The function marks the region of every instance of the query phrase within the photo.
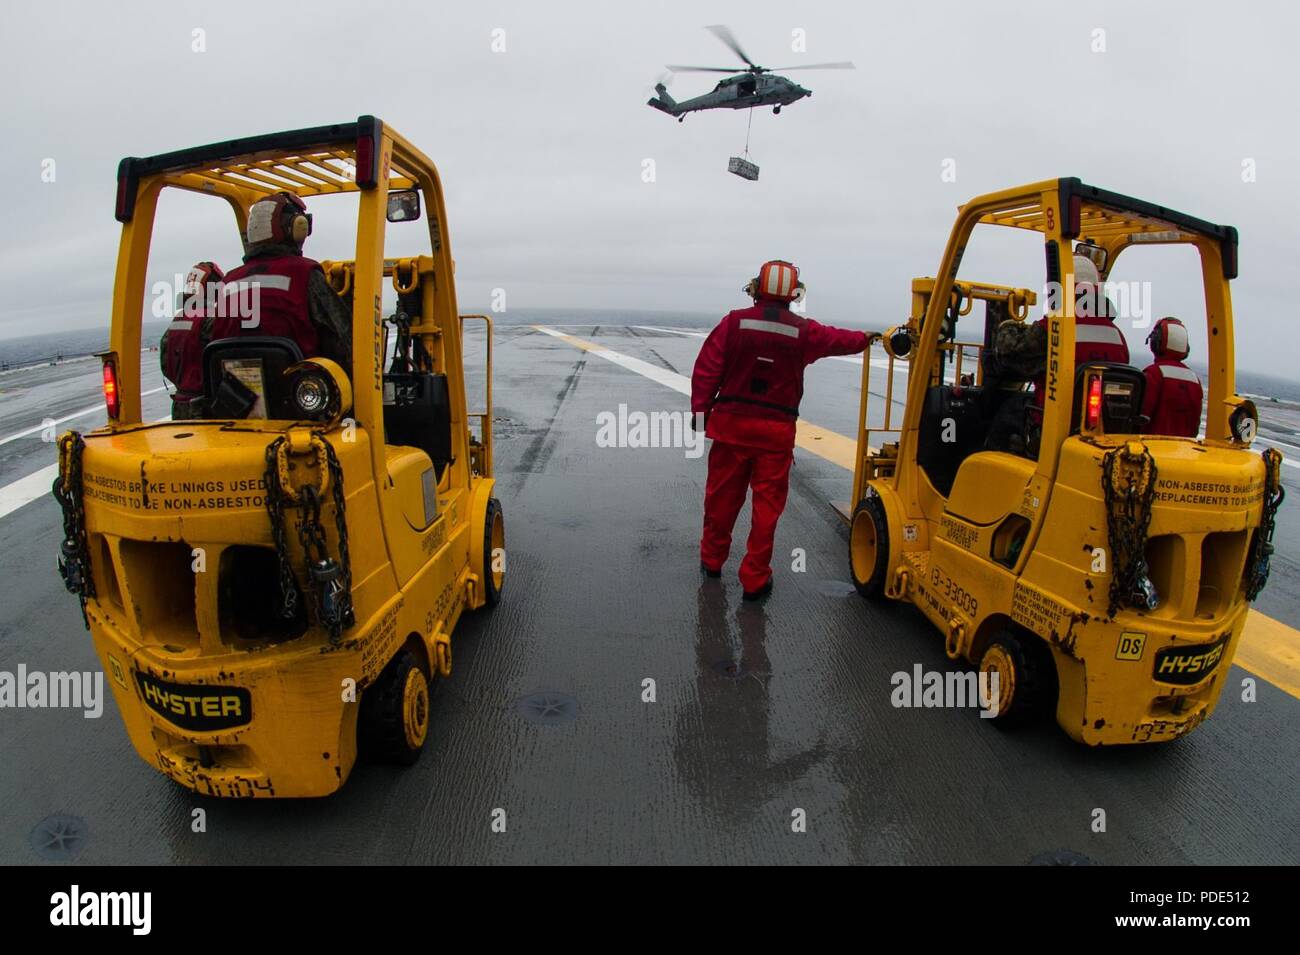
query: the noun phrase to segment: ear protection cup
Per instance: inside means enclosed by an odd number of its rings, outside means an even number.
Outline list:
[[[251,246],[269,241],[276,243],[291,242],[300,247],[312,230],[312,218],[301,198],[287,191],[280,191],[256,202],[250,210],[247,240]]]
[[[279,204],[277,223],[284,231],[280,241],[288,240],[297,245],[302,245],[306,238],[311,232],[311,216],[307,213],[304,201],[295,194],[285,191],[275,195]]]

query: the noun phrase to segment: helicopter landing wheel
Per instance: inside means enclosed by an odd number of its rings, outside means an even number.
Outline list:
[[[773,111],[774,115],[778,115],[781,111],[781,106],[777,105],[779,106],[775,106]]]
[[[679,116],[677,121],[680,123],[684,122],[684,116]]]

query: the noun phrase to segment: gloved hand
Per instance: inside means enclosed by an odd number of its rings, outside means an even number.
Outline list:
[[[707,426],[708,412],[697,412],[690,415],[690,425],[692,430],[698,432],[702,432],[706,430]]]

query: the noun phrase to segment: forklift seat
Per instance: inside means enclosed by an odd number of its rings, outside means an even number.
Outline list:
[[[949,385],[934,385],[927,390],[921,416],[918,435],[917,462],[941,495],[948,497],[961,464],[969,455],[983,449],[989,426],[985,413],[984,389],[977,386],[955,388]]]
[[[236,336],[213,340],[203,350],[203,418],[246,418],[261,400],[265,416],[271,419],[293,420],[300,417],[282,385],[285,370],[304,360],[301,349],[293,339],[265,336]]]

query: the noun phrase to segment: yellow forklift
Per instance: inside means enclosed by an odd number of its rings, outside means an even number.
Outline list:
[[[973,663],[996,689],[994,725],[1011,727],[1051,711],[1070,738],[1093,745],[1164,741],[1185,735],[1213,713],[1254,599],[1267,580],[1275,513],[1282,497],[1278,451],[1251,452],[1258,417],[1253,403],[1235,393],[1230,281],[1237,275],[1237,231],[1064,177],[978,197],[960,208],[936,277],[914,280],[910,320],[880,337],[884,357],[865,356],[849,536],[851,579],[865,598],[910,601],[940,630],[948,658]],[[1076,361],[1074,255],[1093,260],[1103,283],[1126,248],[1186,244],[1199,253],[1206,311],[1209,373],[1203,434],[1194,438],[1151,434],[1143,408],[1144,375],[1128,364]],[[1026,289],[957,280],[961,259],[977,224],[1032,231],[1042,235],[1048,295],[1041,324],[1027,321],[1038,296]],[[1016,362],[998,359],[1001,343],[1029,341],[1029,326],[1037,324],[1043,347],[1037,372],[1007,373]],[[884,409],[871,407],[872,365],[886,374]],[[894,410],[894,374],[908,380],[901,415]]]
[[[462,613],[498,602],[505,575],[504,524],[492,473],[490,319],[458,313],[442,186],[432,161],[391,127],[368,115],[353,122],[257,136],[120,162],[115,217],[122,223],[109,350],[101,356],[108,423],[97,431],[62,435],[56,493],[66,526],[59,564],[68,589],[75,594],[138,755],[179,784],[206,795],[229,797],[304,797],[330,794],[347,780],[361,745],[383,759],[413,764],[429,736],[431,690],[452,671],[452,634]],[[242,236],[253,203],[284,189],[308,200],[351,194],[357,218],[354,259],[320,263],[333,288],[350,305],[353,367],[345,369],[282,338],[232,337],[212,341],[203,352],[206,412],[191,421],[144,421],[140,404],[141,314],[156,207],[165,188],[227,202]],[[466,396],[462,325],[481,320],[486,338],[486,408],[470,413]],[[385,260],[386,223],[422,221],[420,244],[429,254]],[[392,281],[398,303],[392,317],[383,316],[384,281]],[[223,401],[232,387],[257,396],[253,404]]]

